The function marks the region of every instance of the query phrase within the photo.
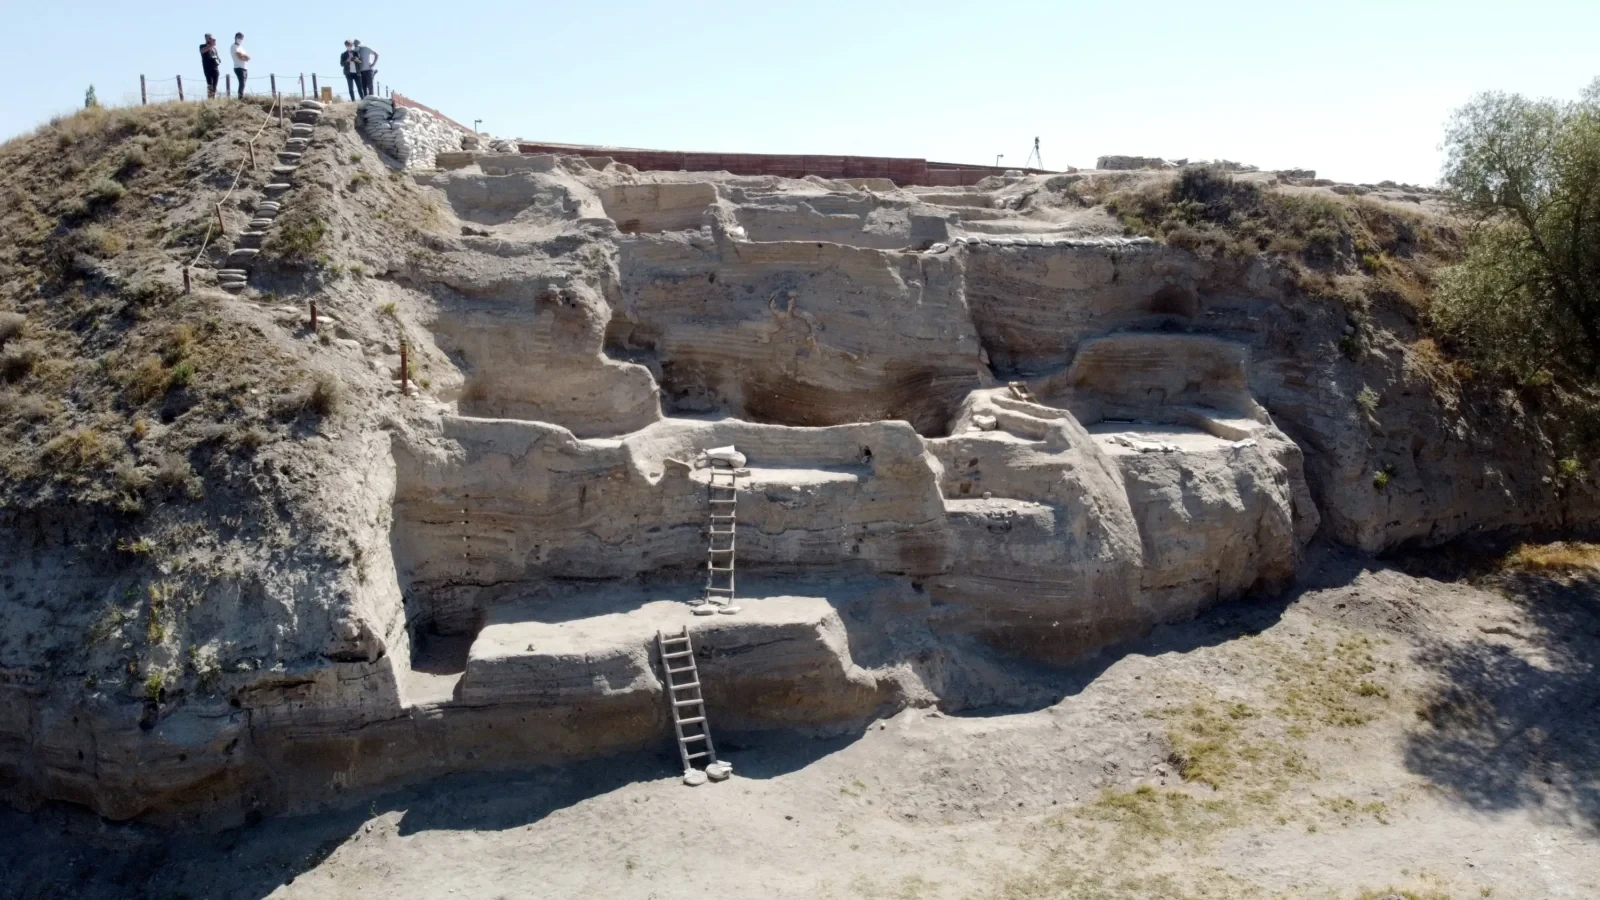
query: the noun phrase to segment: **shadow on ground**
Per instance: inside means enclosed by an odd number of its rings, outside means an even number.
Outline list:
[[[0,843],[0,900],[131,898],[260,900],[312,870],[347,842],[362,840],[370,818],[399,814],[398,831],[403,836],[431,830],[496,831],[532,825],[559,811],[636,782],[677,779],[678,759],[671,745],[659,750],[515,772],[476,773],[443,777],[415,787],[388,792],[341,811],[273,819],[221,833],[173,836],[145,826],[109,824],[76,807],[54,806],[29,814],[0,809],[0,832],[13,837]],[[1115,662],[1129,654],[1183,653],[1271,628],[1300,593],[1226,605],[1189,622],[1159,627],[1145,637],[1104,651],[1072,667],[1052,668],[988,658],[986,664],[1007,666],[1015,683],[1031,684],[1022,704],[993,705],[961,711],[962,716],[1003,716],[1045,707],[1083,690]],[[798,771],[860,739],[867,725],[863,723],[825,738],[785,731],[719,733],[719,750],[737,763],[737,776],[765,780]],[[1352,564],[1347,578],[1361,569]]]
[[[1424,643],[1418,659],[1440,676],[1440,683],[1418,706],[1419,721],[1405,746],[1406,765],[1462,802],[1487,811],[1529,808],[1600,828],[1600,650],[1600,577],[1569,579],[1520,575],[1490,577],[1482,586],[1502,592],[1519,612],[1513,621],[1478,624],[1479,637],[1463,643]]]

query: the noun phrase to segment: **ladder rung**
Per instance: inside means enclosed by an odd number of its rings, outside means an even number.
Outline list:
[[[726,514],[728,515],[720,514],[711,514],[710,518],[714,520],[731,520],[736,519],[736,515]]]
[[[673,701],[674,706],[681,707],[704,703],[703,699],[693,698],[695,699],[677,700]]]
[[[702,751],[686,755],[685,759],[694,759],[704,757],[708,755],[708,752]]]
[[[708,567],[710,571],[722,573],[731,573],[735,571],[734,567],[730,566],[728,567],[719,567],[708,563]]]
[[[686,743],[692,741],[696,741],[705,740],[708,735],[701,733],[702,734],[687,735],[683,736],[681,740]]]
[[[692,656],[693,652],[690,650],[685,650],[685,651],[665,653],[662,656],[667,659],[671,659]]]
[[[668,666],[667,671],[672,674],[676,674],[693,671],[696,667],[692,664],[688,666],[673,668]]]
[[[691,683],[669,685],[674,692],[696,688],[700,686],[700,682],[696,681]]]
[[[733,504],[738,501],[735,499],[716,499],[714,498],[709,501],[714,504]]]
[[[730,588],[709,587],[706,589],[710,592],[729,593],[734,593],[734,589]]]
[[[697,717],[683,718],[678,720],[678,725],[688,725],[706,722],[706,718],[702,716]]]

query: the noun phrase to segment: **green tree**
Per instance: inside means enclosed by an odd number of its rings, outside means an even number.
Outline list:
[[[1445,188],[1472,223],[1464,260],[1441,277],[1435,315],[1438,324],[1489,363],[1524,377],[1548,368],[1566,368],[1600,376],[1600,81],[1594,81],[1576,102],[1533,100],[1517,95],[1486,92],[1456,112],[1446,135]]]

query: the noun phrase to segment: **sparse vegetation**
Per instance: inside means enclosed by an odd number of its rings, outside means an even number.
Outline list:
[[[127,192],[123,185],[108,177],[102,177],[90,183],[84,193],[83,197],[91,212],[96,211],[115,204],[125,196]]]
[[[165,674],[159,671],[154,671],[147,676],[143,684],[143,693],[146,700],[153,703],[160,702],[163,698],[166,686]]]
[[[341,385],[335,377],[327,373],[319,373],[315,378],[308,397],[308,405],[318,416],[327,417],[336,414],[340,408],[343,400],[343,393]]]
[[[1381,272],[1401,294],[1416,296],[1415,286],[1426,278],[1426,269],[1412,263],[1417,254],[1448,254],[1448,241],[1417,215],[1372,201],[1266,186],[1210,166],[1184,169],[1175,180],[1153,182],[1100,195],[1090,192],[1090,199],[1103,199],[1107,209],[1120,217],[1130,232],[1155,236],[1204,256],[1246,259],[1265,253],[1293,263],[1302,286],[1313,292],[1339,294],[1331,276]]]
[[[1363,386],[1356,396],[1355,400],[1357,408],[1366,416],[1370,418],[1374,417],[1380,404],[1380,396],[1368,386]]]
[[[0,348],[8,342],[21,336],[24,332],[27,321],[26,316],[15,312],[0,312]]]
[[[1600,544],[1573,541],[1542,544],[1520,544],[1500,562],[1501,570],[1509,572],[1523,572],[1539,574],[1591,574],[1600,575]]]
[[[27,377],[44,358],[45,352],[41,343],[30,341],[8,342],[4,348],[0,350],[0,380],[15,382]]]
[[[314,197],[303,197],[299,203],[280,214],[263,247],[263,255],[275,259],[284,264],[307,266],[314,262],[328,234],[326,221],[319,211],[320,205]]]

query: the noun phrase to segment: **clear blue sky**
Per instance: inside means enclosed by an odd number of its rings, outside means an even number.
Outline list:
[[[204,87],[196,48],[207,30],[226,46],[235,31],[245,31],[255,79],[267,73],[335,75],[343,39],[357,37],[381,52],[379,80],[470,125],[475,118],[496,136],[669,149],[918,156],[945,161],[1021,164],[1038,135],[1048,168],[1089,164],[1102,153],[1234,159],[1270,167],[1308,167],[1340,180],[1433,182],[1438,175],[1441,128],[1451,109],[1485,88],[1571,98],[1600,72],[1600,2],[1405,2],[1094,2],[815,0],[548,2],[521,0],[226,3],[0,0],[7,50],[0,57],[0,136],[11,137],[78,105],[91,82],[104,102],[136,101],[139,73]]]

